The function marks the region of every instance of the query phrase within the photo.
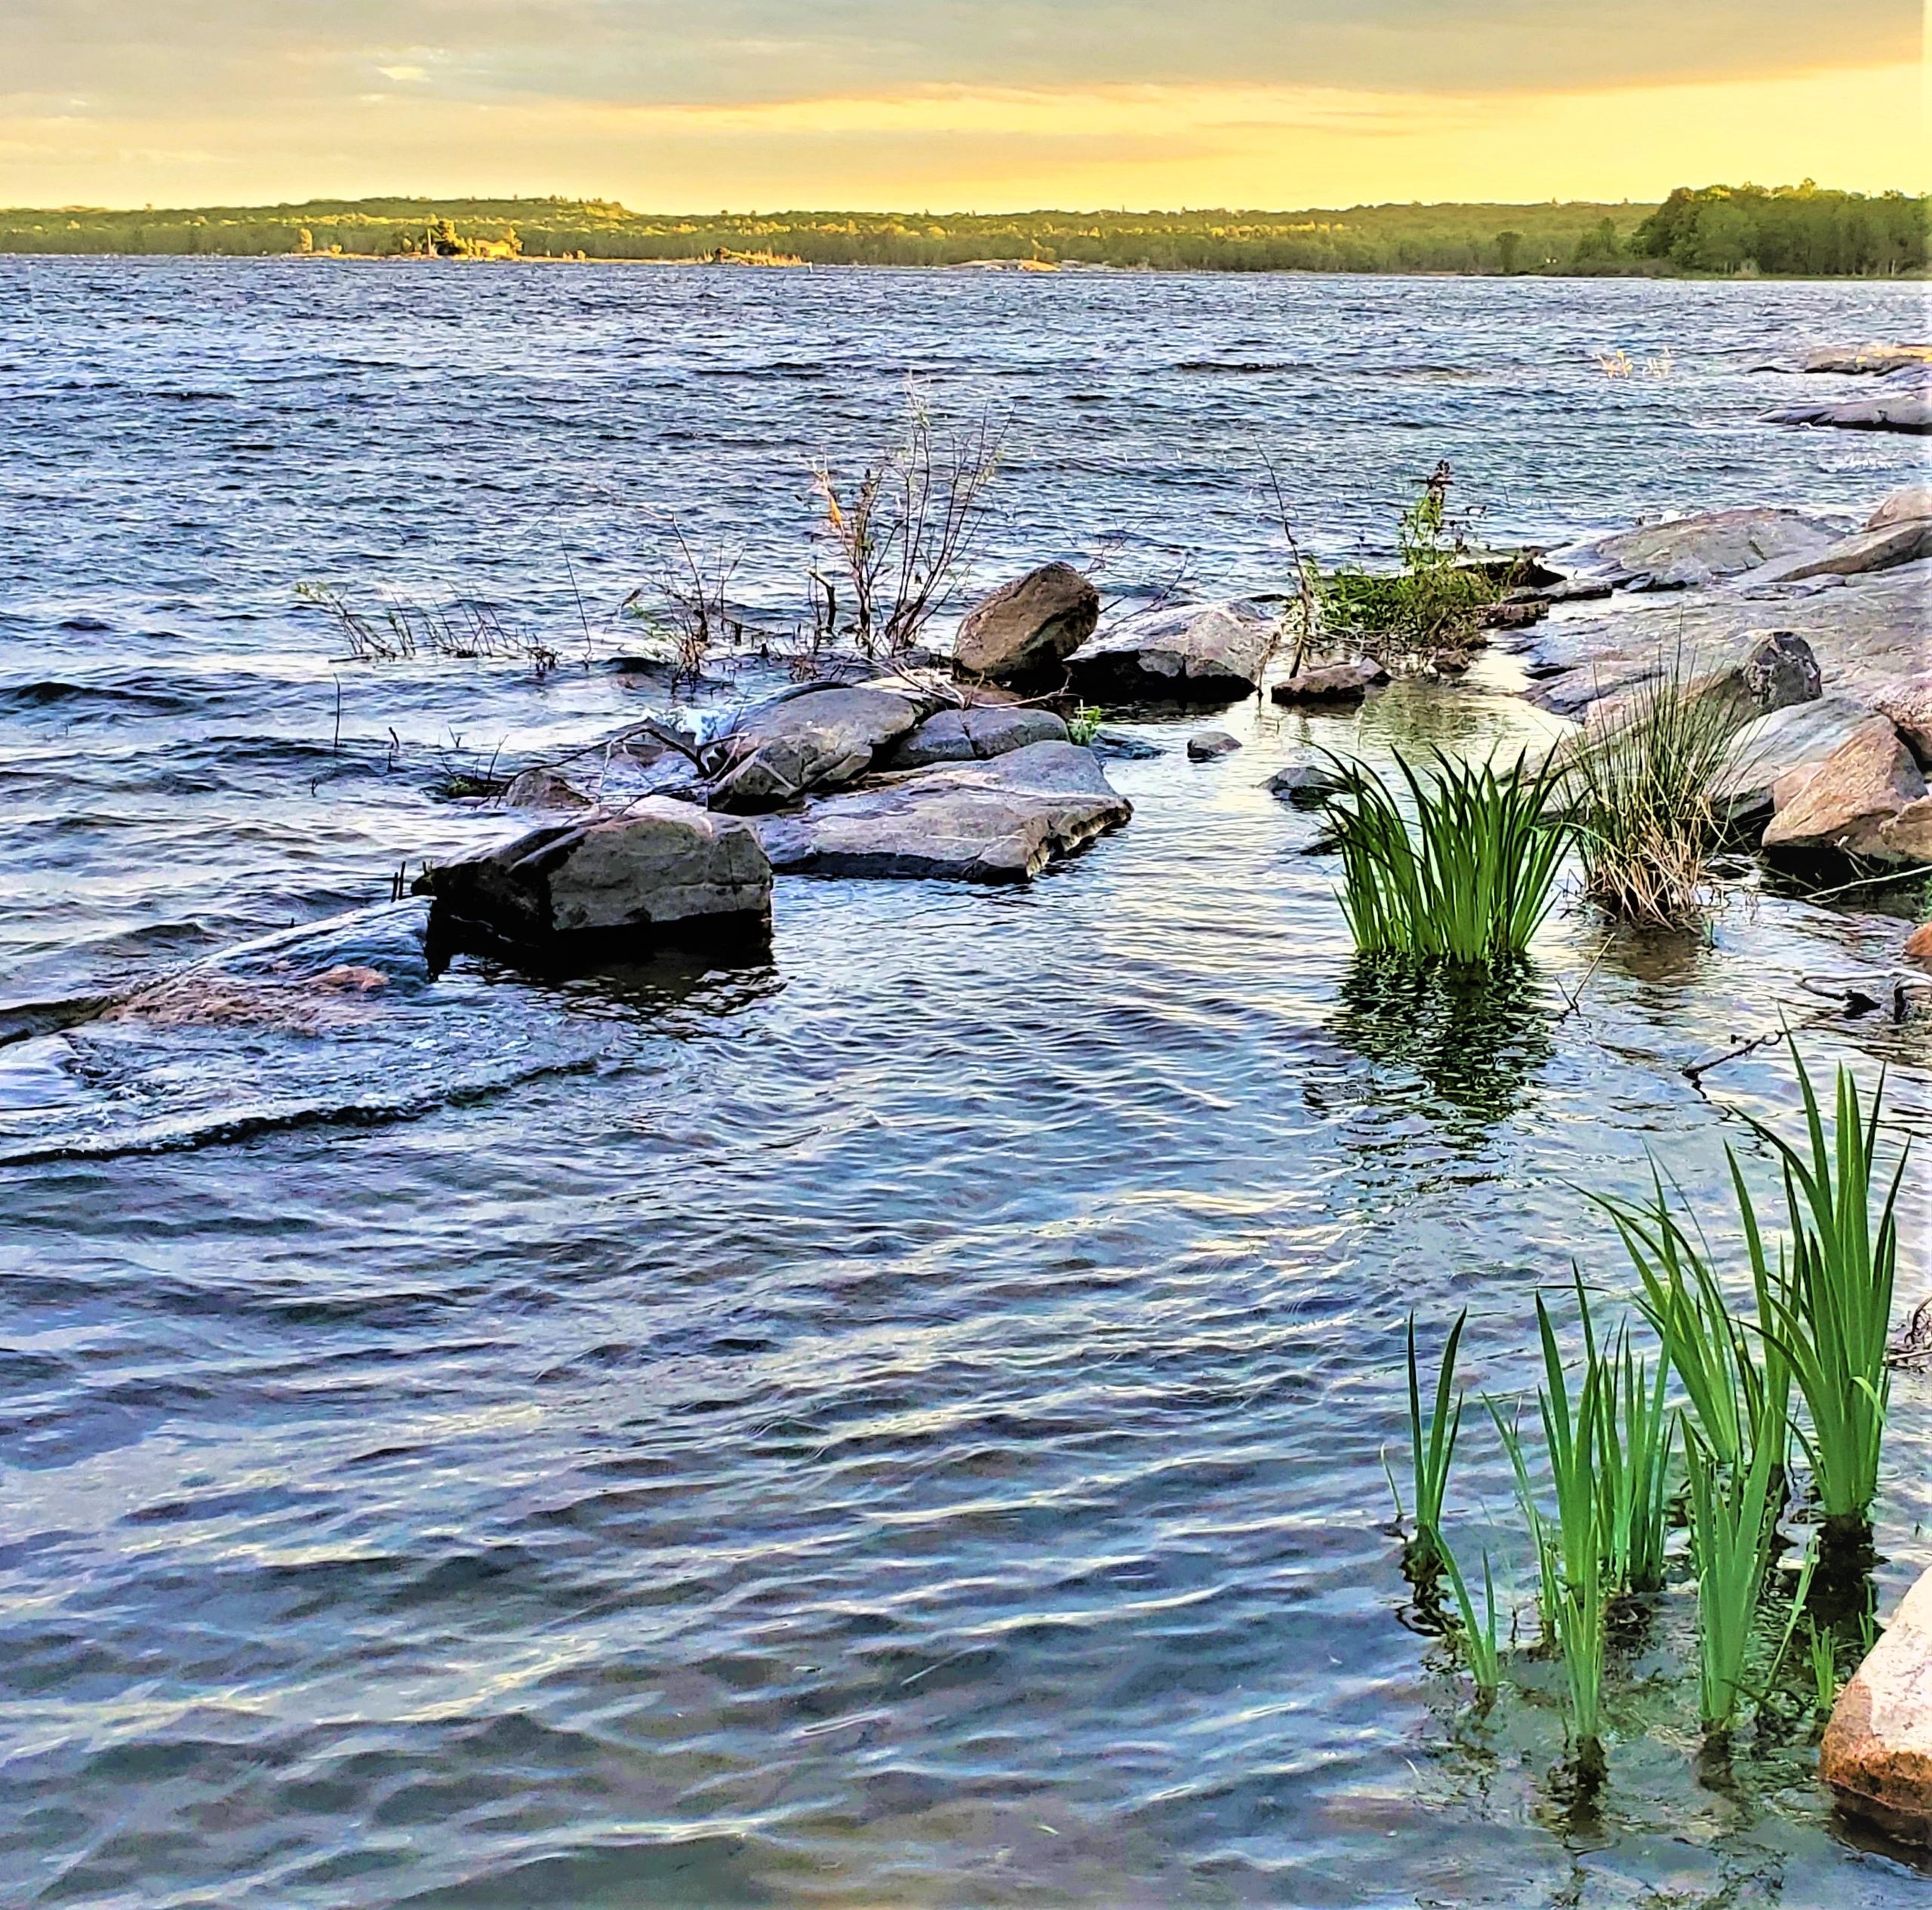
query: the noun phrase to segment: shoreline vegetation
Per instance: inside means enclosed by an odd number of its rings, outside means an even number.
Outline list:
[[[255,208],[0,210],[0,254],[624,261],[801,267],[856,266],[1026,270],[1251,271],[1511,275],[1894,277],[1924,273],[1930,200],[1894,192],[1868,196],[1804,183],[1794,187],[1679,187],[1663,203],[1403,204],[1289,212],[1226,210],[956,214],[813,212],[680,216],[634,212],[614,201],[563,198],[324,200]]]

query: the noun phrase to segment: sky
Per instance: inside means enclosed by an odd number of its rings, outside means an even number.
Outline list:
[[[1924,189],[1929,182],[1924,26],[1916,0],[1635,0],[1586,5],[1565,0],[0,0],[0,204],[17,206],[248,204],[363,195],[599,196],[649,211],[1338,206],[1374,201],[1659,198],[1672,186],[1727,181]]]

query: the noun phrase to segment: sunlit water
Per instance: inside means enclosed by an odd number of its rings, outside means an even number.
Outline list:
[[[1404,992],[1354,970],[1312,823],[1257,786],[1312,748],[1506,743],[1537,733],[1500,663],[1460,690],[1401,687],[1352,719],[1234,710],[1240,755],[1191,765],[1182,721],[1140,730],[1158,755],[1110,764],[1134,823],[1026,891],[782,880],[770,963],[710,973],[667,964],[548,985],[466,961],[423,993],[323,1035],[103,1023],[0,1047],[0,1901],[111,1905],[1895,1905],[1923,1900],[1924,1878],[1831,1821],[1804,1740],[1746,1739],[1729,1779],[1698,1767],[1681,1587],[1619,1663],[1609,1782],[1596,1816],[1566,1813],[1550,1668],[1484,1719],[1409,1613],[1383,1466],[1404,1460],[1403,1321],[1433,1339],[1466,1306],[1472,1393],[1529,1385],[1533,1292],[1624,1277],[1583,1190],[1637,1191],[1658,1156],[1721,1226],[1724,1141],[1764,1164],[1727,1106],[1789,1117],[1789,1065],[1766,1050],[1688,1084],[1684,1061],[1819,1006],[1802,980],[1886,973],[1900,924],[1740,897],[1705,943],[1615,938],[1566,905],[1519,987],[1478,998]],[[746,593],[776,615],[795,604],[812,457],[851,460],[891,430],[909,371],[944,420],[990,401],[1013,414],[988,579],[1020,561],[1103,556],[1110,591],[1278,586],[1255,448],[1274,455],[1306,543],[1340,555],[1441,455],[1499,534],[1546,537],[1691,505],[1797,502],[1857,513],[1916,469],[1912,442],[1757,425],[1789,384],[1752,367],[1804,345],[1918,332],[1915,288],[438,268],[0,260],[0,960],[11,1003],[111,991],[243,936],[382,898],[395,866],[505,829],[429,792],[443,762],[595,737],[650,693],[574,661],[540,686],[508,666],[352,666],[293,601],[298,580],[478,592],[574,656],[643,569],[650,512],[746,540]],[[1932,1395],[1901,1379],[1878,1528],[1881,1600],[1932,1561]],[[1454,1501],[1526,1602],[1506,1467],[1473,1398]],[[1813,1059],[1886,1060],[1901,1111],[1926,1125],[1926,1025],[1868,1020],[1809,1037]],[[1594,355],[1620,347],[1669,375],[1606,379]],[[1915,1189],[1906,1292],[1926,1290]]]

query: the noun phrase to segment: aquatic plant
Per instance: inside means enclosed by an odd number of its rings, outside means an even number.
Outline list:
[[[462,660],[511,660],[523,663],[540,678],[555,669],[560,660],[558,651],[536,636],[505,624],[493,605],[459,596],[437,605],[399,596],[389,598],[373,611],[358,608],[333,584],[305,580],[294,586],[297,601],[323,614],[348,644],[350,657],[360,662],[400,662],[430,655]]]
[[[1417,812],[1413,831],[1386,783],[1365,764],[1338,761],[1339,788],[1324,799],[1324,809],[1343,866],[1343,909],[1358,949],[1474,964],[1503,960],[1521,953],[1551,905],[1558,866],[1571,835],[1567,824],[1549,813],[1555,772],[1550,762],[1533,772],[1524,755],[1501,772],[1489,764],[1455,761],[1436,751],[1437,774],[1426,783],[1404,758],[1395,759]]]
[[[744,558],[744,547],[720,540],[703,544],[695,540],[675,514],[658,519],[657,541],[648,580],[626,594],[620,611],[668,646],[672,686],[697,684],[707,659],[717,644],[742,645],[746,640],[746,621],[728,601],[728,586]]]
[[[1720,835],[1720,789],[1740,731],[1752,713],[1749,706],[1723,687],[1699,683],[1681,652],[1670,666],[1632,693],[1622,709],[1562,751],[1564,795],[1577,826],[1584,863],[1586,894],[1611,912],[1630,919],[1663,924],[1682,922],[1697,913],[1707,890],[1706,857]]]
[[[1745,1667],[1770,1561],[1775,1522],[1771,1487],[1777,1453],[1783,1449],[1782,1431],[1765,1423],[1755,1428],[1743,1463],[1726,1463],[1714,1452],[1694,1424],[1685,1420],[1684,1440],[1690,1489],[1691,1551],[1697,1578],[1700,1721],[1707,1735],[1721,1737],[1730,1733],[1746,1693]]]
[[[1005,421],[986,410],[951,435],[939,432],[917,390],[909,389],[903,431],[897,442],[870,460],[849,482],[841,481],[826,463],[816,467],[813,478],[823,506],[821,530],[850,593],[851,609],[843,623],[831,580],[814,571],[821,590],[814,604],[826,631],[849,635],[863,654],[894,659],[915,647],[926,625],[963,583],[975,555],[986,514],[986,493],[998,469]]]
[[[1406,1330],[1414,1533],[1407,1550],[1412,1568],[1426,1570],[1440,1560],[1444,1551],[1441,1530],[1442,1507],[1463,1410],[1462,1395],[1451,1401],[1456,1354],[1468,1318],[1466,1309],[1451,1327],[1438,1362],[1432,1408],[1426,1422],[1423,1412],[1414,1314],[1410,1315]]]
[[[1620,1329],[1614,1349],[1600,1355],[1580,1275],[1576,1282],[1587,1372],[1598,1395],[1598,1410],[1595,1416],[1598,1520],[1608,1590],[1614,1596],[1658,1590],[1664,1583],[1672,1425],[1665,1401],[1669,1360],[1660,1356],[1652,1379],[1648,1363],[1635,1355],[1627,1324]]]
[[[1436,1555],[1456,1601],[1459,1618],[1456,1640],[1470,1672],[1479,1705],[1486,1707],[1495,1699],[1500,1684],[1500,1653],[1498,1636],[1499,1616],[1489,1554],[1483,1553],[1484,1616],[1479,1624],[1472,1598],[1452,1549],[1438,1535]]]
[[[1807,1146],[1801,1152],[1759,1118],[1745,1116],[1753,1130],[1779,1152],[1792,1237],[1788,1269],[1771,1290],[1765,1330],[1786,1360],[1807,1410],[1809,1434],[1801,1433],[1828,1530],[1840,1539],[1862,1536],[1875,1498],[1891,1377],[1886,1358],[1898,1250],[1896,1207],[1909,1148],[1904,1144],[1873,1223],[1884,1081],[1882,1072],[1867,1107],[1851,1071],[1838,1069],[1831,1136],[1828,1142],[1818,1096],[1794,1038],[1790,1044],[1804,1108]],[[1738,1200],[1750,1235],[1757,1232],[1749,1192],[1734,1163]]]

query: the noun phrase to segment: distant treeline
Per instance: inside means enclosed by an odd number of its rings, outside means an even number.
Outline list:
[[[1309,211],[1056,212],[986,215],[801,212],[683,217],[634,213],[614,201],[563,199],[321,201],[268,208],[0,211],[0,252],[234,255],[297,254],[571,257],[940,266],[986,262],[1167,270],[1287,270],[1376,272],[1891,275],[1925,266],[1927,200],[1896,194],[1870,196],[1820,189],[1807,183],[1797,188],[1682,188],[1663,204],[1408,204]]]

